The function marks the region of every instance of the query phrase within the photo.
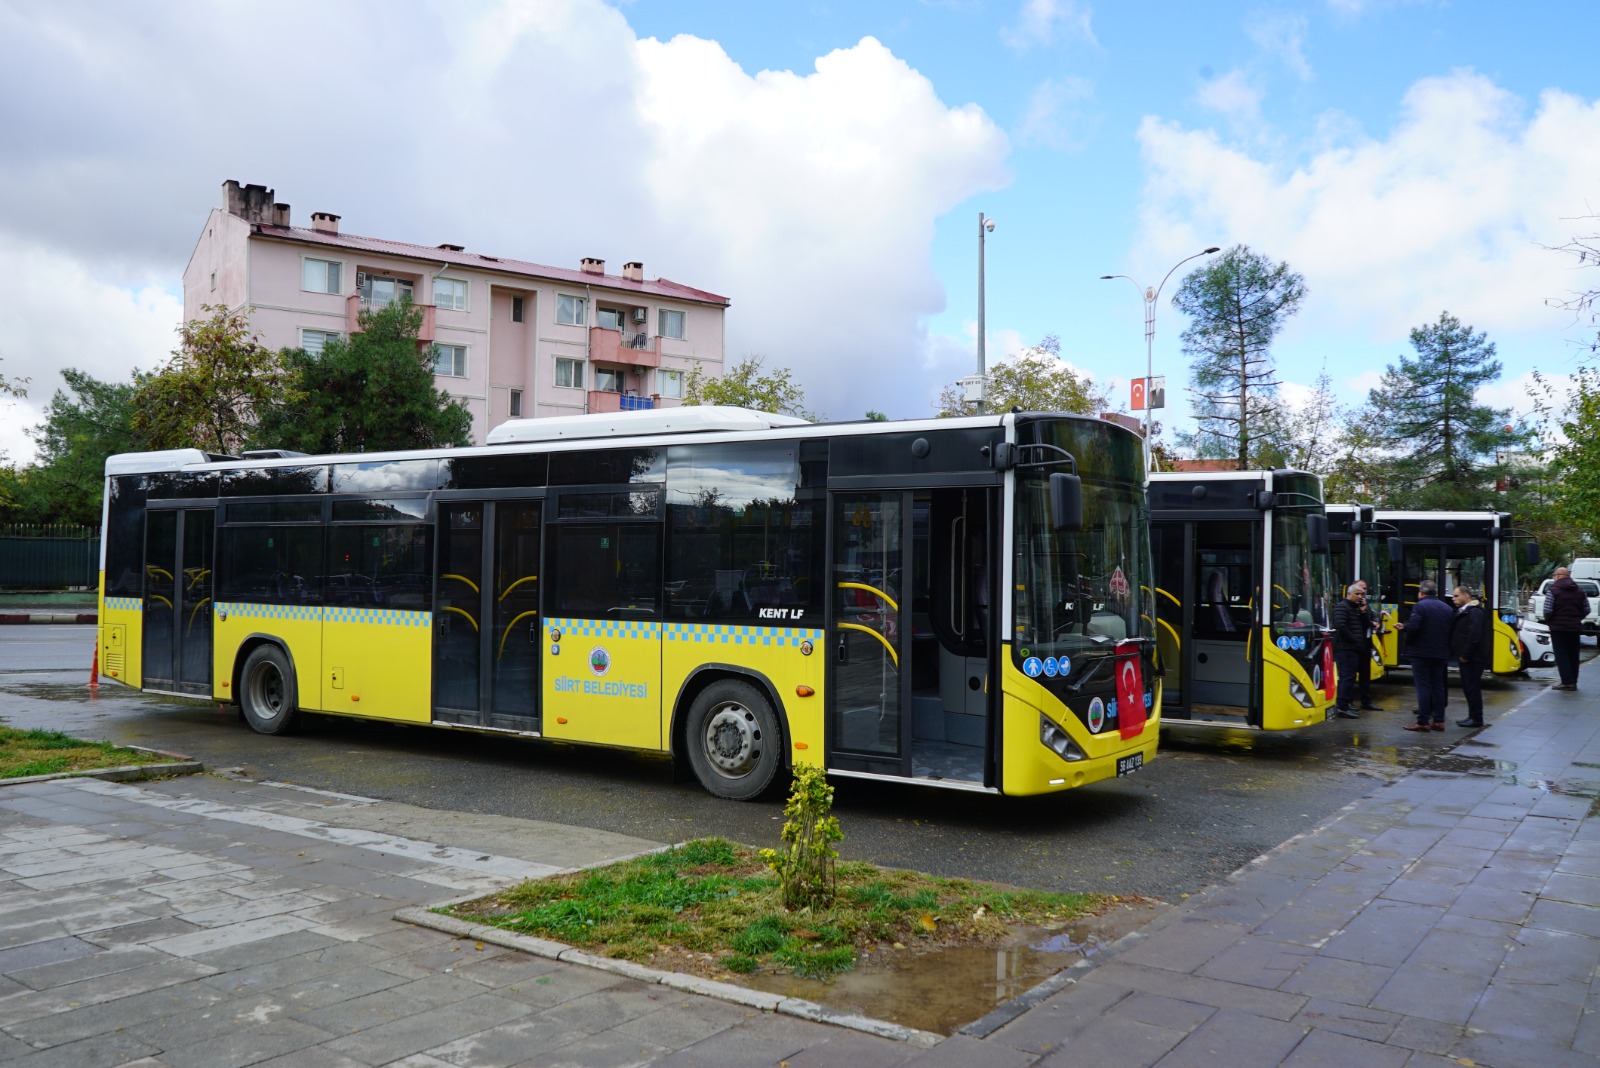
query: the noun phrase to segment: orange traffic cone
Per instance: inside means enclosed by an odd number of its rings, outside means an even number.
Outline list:
[[[99,686],[99,674],[98,665],[99,661],[98,652],[98,640],[95,646],[94,654],[88,685],[89,690],[93,693],[97,693]]]

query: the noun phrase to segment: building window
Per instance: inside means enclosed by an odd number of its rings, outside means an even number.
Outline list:
[[[409,280],[358,273],[358,287],[362,304],[377,308],[386,307],[397,301],[413,301],[413,283]]]
[[[657,375],[657,393],[664,398],[679,399],[683,398],[684,372],[675,370],[658,370]]]
[[[520,417],[522,414],[522,400],[523,394],[521,389],[512,389],[509,393],[509,410],[508,415],[511,417]]]
[[[524,298],[521,296],[513,296],[511,299],[511,322],[520,323],[524,322]]]
[[[659,309],[659,336],[675,339],[685,339],[685,312],[665,309]]]
[[[433,288],[435,305],[441,309],[459,311],[468,311],[468,281],[443,278],[435,278]]]
[[[210,274],[210,289],[214,292],[217,287],[216,281],[217,277],[217,273],[213,270]]]
[[[594,388],[599,391],[622,392],[624,372],[618,369],[596,368],[594,373],[595,383]]]
[[[558,387],[583,388],[583,361],[579,360],[558,357],[555,361],[555,383]]]
[[[467,346],[461,345],[438,344],[434,345],[434,362],[433,373],[440,376],[459,377],[466,377]]]
[[[586,311],[584,298],[574,296],[558,295],[557,300],[557,324],[583,326],[586,321]]]
[[[624,329],[625,315],[622,310],[607,308],[597,308],[597,325],[602,328],[611,329],[620,331]]]
[[[307,258],[303,260],[302,273],[302,291],[338,294],[341,290],[341,266],[339,262],[320,260]]]
[[[341,336],[336,332],[310,329],[301,329],[301,348],[308,354],[314,356],[320,356],[328,342],[336,340]]]

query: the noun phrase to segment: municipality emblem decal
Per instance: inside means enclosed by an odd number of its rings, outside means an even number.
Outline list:
[[[603,676],[607,674],[611,665],[611,656],[604,647],[596,647],[589,653],[589,667],[595,676]]]

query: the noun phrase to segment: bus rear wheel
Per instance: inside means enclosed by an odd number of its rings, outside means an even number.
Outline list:
[[[726,679],[709,685],[692,703],[687,724],[687,746],[691,766],[704,788],[714,796],[735,800],[754,800],[770,788],[781,763],[781,734],[770,702],[753,685]]]
[[[294,668],[287,654],[278,646],[267,644],[258,647],[246,658],[241,674],[240,698],[241,712],[247,724],[258,733],[273,735],[288,733],[295,728],[298,711],[298,693]]]

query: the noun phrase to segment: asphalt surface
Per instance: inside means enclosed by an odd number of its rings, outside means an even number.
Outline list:
[[[1403,730],[1414,702],[1404,675],[1376,691],[1387,710],[1356,721],[1335,721],[1291,735],[1169,727],[1159,757],[1136,776],[1037,799],[992,798],[905,785],[837,780],[835,808],[846,834],[840,853],[886,865],[1061,890],[1095,890],[1175,901],[1204,888],[1388,781],[1435,760],[1471,733],[1457,728],[1420,736]],[[667,842],[714,834],[757,845],[777,839],[782,798],[744,804],[715,800],[691,782],[675,782],[668,762],[638,755],[428,728],[412,728],[312,716],[302,734],[278,738],[254,735],[231,710],[213,704],[148,696],[107,681],[93,697],[85,685],[95,637],[89,626],[6,627],[0,635],[0,718],[14,726],[41,727],[186,753],[214,768],[241,768],[246,775],[438,809],[543,820]],[[1535,692],[1535,683],[1494,680],[1485,689],[1489,720]],[[1452,692],[1451,718],[1464,714],[1458,693]]]

